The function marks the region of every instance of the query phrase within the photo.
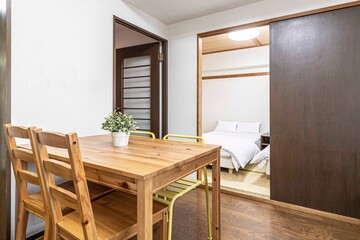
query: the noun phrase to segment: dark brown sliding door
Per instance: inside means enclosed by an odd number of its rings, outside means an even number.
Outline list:
[[[0,0],[0,73],[0,239],[10,239],[11,211],[11,182],[10,176],[11,166],[7,153],[7,149],[2,125],[10,121],[11,113],[10,115],[11,106],[10,102],[11,96],[11,91],[10,87],[11,79],[11,0]],[[14,198],[12,202],[15,202]]]
[[[273,23],[270,27],[271,33],[270,62],[271,78],[270,83],[271,99],[271,199],[282,201],[321,210],[353,217],[360,218],[360,36],[360,7],[354,7]]]
[[[137,122],[140,130],[153,132],[158,138],[160,135],[160,74],[159,53],[160,43],[153,43],[149,44],[119,49],[116,50],[116,108],[122,112],[133,116]]]

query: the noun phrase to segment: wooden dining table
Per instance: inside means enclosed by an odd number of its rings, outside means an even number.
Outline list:
[[[107,135],[102,135],[83,137],[79,139],[81,152],[87,180],[107,186],[118,190],[123,191],[137,195],[137,238],[141,240],[151,240],[153,237],[153,220],[152,216],[153,208],[153,193],[157,192],[171,183],[192,173],[207,165],[212,164],[212,224],[213,240],[220,240],[220,146],[187,142],[168,140],[154,139],[131,136],[129,141],[129,145],[124,147],[112,147],[111,135]],[[63,151],[52,149],[48,149],[50,157],[61,160],[66,157]]]

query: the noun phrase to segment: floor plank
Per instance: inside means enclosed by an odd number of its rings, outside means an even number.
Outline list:
[[[221,198],[222,204],[222,239],[228,240],[249,239],[287,239],[291,240],[300,239],[342,239],[351,240],[360,239],[360,226],[358,225],[330,219],[281,207],[253,201],[225,194],[222,194]],[[191,240],[196,240],[207,239],[207,231],[204,190],[200,189],[191,192],[178,200],[175,205],[174,217],[173,240],[178,240],[182,239]]]

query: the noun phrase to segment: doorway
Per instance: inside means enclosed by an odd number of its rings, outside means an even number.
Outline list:
[[[269,24],[273,27],[270,34],[272,39],[271,48],[271,57],[278,61],[271,61],[271,81],[270,85],[271,107],[271,150],[272,162],[277,164],[271,164],[271,190],[269,202],[276,205],[276,201],[289,203],[291,207],[295,205],[337,214],[353,217],[358,217],[357,205],[353,200],[356,195],[344,191],[358,192],[356,187],[352,188],[343,188],[343,182],[347,182],[348,186],[357,186],[350,181],[355,180],[358,172],[354,172],[355,158],[349,157],[344,158],[345,151],[341,153],[342,159],[337,154],[329,154],[330,157],[321,157],[320,153],[335,153],[334,149],[328,150],[327,146],[353,146],[342,141],[339,145],[334,144],[335,140],[344,139],[349,140],[358,136],[353,131],[354,124],[342,125],[343,129],[349,126],[353,127],[342,131],[342,138],[331,136],[336,131],[327,131],[327,129],[336,129],[338,134],[340,128],[332,126],[327,128],[322,125],[315,129],[316,124],[325,122],[330,125],[334,123],[327,118],[326,121],[321,121],[316,118],[326,114],[319,114],[324,107],[319,103],[317,111],[309,111],[304,114],[298,109],[308,110],[313,108],[304,107],[304,102],[323,103],[325,98],[334,99],[335,94],[342,95],[339,99],[347,104],[352,103],[351,95],[354,99],[359,95],[348,93],[354,90],[358,77],[353,70],[339,64],[354,63],[346,57],[355,55],[359,52],[353,51],[342,60],[336,62],[337,57],[329,58],[322,58],[332,63],[337,62],[337,66],[331,68],[327,62],[321,64],[316,57],[322,53],[335,53],[334,49],[323,49],[330,46],[339,48],[341,53],[349,51],[349,47],[343,48],[345,41],[330,45],[321,44],[329,40],[336,41],[338,34],[350,29],[341,26],[358,26],[359,16],[358,12],[359,1],[348,3],[310,11],[213,31],[198,35],[198,84],[197,127],[198,135],[202,135],[203,110],[202,85],[203,81],[202,66],[202,42],[204,37],[212,36],[237,30],[264,26]],[[339,118],[359,111],[349,111],[344,114],[344,108],[340,108],[337,101],[335,105],[325,104],[332,111],[339,111],[335,116]],[[297,103],[301,100],[303,102],[295,107],[290,101],[289,89],[298,91],[297,98],[293,101]],[[293,128],[284,128],[282,124],[289,118],[295,119],[297,121],[288,121],[300,131],[306,132],[306,134],[295,132]],[[322,102],[309,99],[305,86],[311,88],[314,95],[323,97]],[[283,74],[297,66],[300,61],[303,65],[297,68],[299,72],[293,77]],[[356,43],[355,30],[341,36],[347,36],[347,41]],[[309,56],[313,58],[300,59],[296,56],[285,54],[294,53],[293,48],[300,50],[301,56]],[[329,34],[323,34],[322,27],[313,27],[317,23],[327,23]],[[300,117],[294,117],[294,112],[299,116],[307,116],[309,122],[298,124]],[[319,174],[311,169],[321,169],[325,158],[327,169]],[[311,157],[298,157],[298,152],[309,155],[313,153],[319,154]],[[285,40],[299,41],[288,46],[279,40]],[[327,92],[325,95],[321,95],[321,90],[332,88],[334,93]],[[294,62],[278,56],[279,52],[291,58]],[[297,139],[295,144],[283,136],[291,136]],[[304,32],[313,34],[311,38],[303,38]],[[325,84],[319,84],[319,80],[333,80]],[[347,69],[346,75],[338,76],[343,69]],[[285,89],[285,83],[293,83],[292,87]],[[305,136],[303,142],[298,141],[297,136]],[[337,174],[341,176],[341,181],[337,178],[328,178]],[[319,41],[306,42],[302,39],[315,39]],[[345,79],[355,85],[343,84]],[[343,195],[350,204],[339,204],[344,202]],[[317,74],[312,76],[309,72],[309,68]],[[308,167],[315,163],[321,167]],[[302,26],[293,23],[304,21]],[[314,143],[310,143],[310,137],[315,138]],[[289,24],[286,30],[281,24]],[[283,105],[278,104],[282,96]],[[305,126],[313,126],[309,131]],[[305,159],[309,162],[302,162],[298,160]],[[243,194],[236,194],[245,197],[249,195]],[[263,199],[250,197],[257,200],[263,201]],[[302,49],[297,46],[308,46]],[[328,214],[317,211],[321,215]],[[330,17],[331,21],[323,20]],[[329,36],[322,41],[323,36]],[[279,66],[284,68],[279,72]],[[335,191],[342,192],[334,195]],[[358,115],[354,117],[346,119],[355,119]],[[323,203],[327,198],[327,205]],[[335,165],[341,162],[346,164]],[[317,18],[323,18],[320,22]],[[280,108],[285,105],[288,108]],[[341,20],[334,20],[336,17]],[[327,72],[331,77],[326,76]],[[279,82],[280,78],[284,82]],[[292,192],[287,191],[292,188]],[[314,151],[313,146],[317,147]],[[347,149],[348,153],[352,151]],[[312,27],[311,31],[307,30]],[[344,23],[340,21],[348,21]]]
[[[114,17],[114,97],[113,105],[114,109],[133,116],[140,130],[153,132],[157,137],[161,137],[167,133],[167,40],[127,22],[117,17]]]
[[[269,79],[270,44],[269,25],[265,25],[232,32],[203,37],[201,43],[201,70],[202,79],[201,83],[202,125],[201,129],[202,136],[207,143],[222,146],[220,158],[221,174],[221,185],[223,189],[270,199],[270,168],[269,157],[259,157],[265,153],[269,153],[270,98]],[[211,176],[210,168],[207,174]]]

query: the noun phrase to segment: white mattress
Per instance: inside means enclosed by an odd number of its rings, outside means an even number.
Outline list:
[[[213,132],[204,133],[203,136],[206,142],[210,144],[221,145],[222,147],[222,155],[231,155],[232,162],[236,171],[240,168],[244,168],[255,155],[260,152],[260,150],[257,144],[260,138],[260,134],[254,133],[236,133],[216,131],[211,131]]]

